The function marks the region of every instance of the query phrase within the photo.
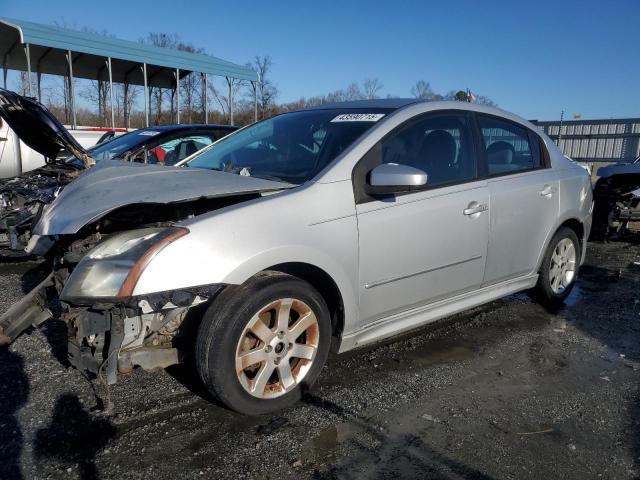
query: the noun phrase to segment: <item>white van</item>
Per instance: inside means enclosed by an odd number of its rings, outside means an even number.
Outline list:
[[[31,149],[22,141],[18,137],[12,129],[4,122],[0,118],[0,178],[10,178],[35,169],[45,165],[45,160],[44,156]],[[71,134],[84,149],[88,149],[95,144],[110,140],[115,137],[127,132],[127,129],[120,128],[113,130],[109,128],[93,127],[80,127],[76,129],[67,128]]]

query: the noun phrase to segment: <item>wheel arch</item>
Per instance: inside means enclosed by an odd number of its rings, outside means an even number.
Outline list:
[[[582,260],[584,257],[584,250],[586,239],[584,238],[585,234],[585,227],[583,222],[572,215],[571,217],[560,220],[553,229],[551,229],[546,239],[543,247],[540,253],[536,267],[536,273],[540,268],[545,254],[551,241],[555,235],[561,228],[566,227],[574,231],[580,244],[580,256]]]
[[[327,304],[332,322],[332,332],[333,336],[340,337],[344,330],[345,308],[342,294],[338,286],[332,277],[324,270],[314,265],[303,262],[287,262],[271,266],[264,270],[277,271],[291,275],[306,281],[314,287],[320,294]]]

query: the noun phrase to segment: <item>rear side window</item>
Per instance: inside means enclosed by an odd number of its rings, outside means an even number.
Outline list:
[[[492,117],[478,116],[478,120],[486,152],[487,166],[487,174],[492,175],[500,175],[536,169],[542,167],[542,162],[539,146],[527,129],[511,122],[498,119]]]

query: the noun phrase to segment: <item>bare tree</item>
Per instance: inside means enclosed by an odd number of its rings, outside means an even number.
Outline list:
[[[490,98],[486,96],[482,95],[476,95],[476,100],[475,98],[474,103],[480,104],[493,107],[497,107],[498,106],[496,102],[495,102]]]
[[[97,103],[98,107],[99,126],[104,126],[107,122],[107,97],[109,94],[109,82],[102,80],[92,81],[83,89],[78,94],[85,99],[93,103]]]
[[[220,107],[221,110],[228,123],[231,123],[231,117],[230,112],[232,107],[234,113],[237,109],[239,98],[239,94],[245,82],[237,79],[228,78],[222,88],[216,88],[213,82],[209,83],[208,86],[209,91]],[[231,88],[231,98],[229,98],[229,85]]]
[[[256,56],[253,61],[246,65],[254,69],[258,74],[258,80],[256,83],[258,103],[258,109],[260,114],[260,118],[264,119],[269,108],[273,106],[278,93],[278,89],[272,82],[270,78],[272,64],[272,60],[270,56]]]
[[[418,80],[411,89],[411,95],[415,98],[425,100],[442,100],[444,97],[441,95],[434,92],[431,87],[429,82],[422,80]]]
[[[196,96],[201,84],[201,79],[200,75],[194,72],[192,72],[180,80],[180,92],[181,96],[184,100],[182,109],[186,118],[188,123],[192,123],[193,119],[194,107]],[[186,52],[204,54],[205,53],[203,48],[199,48],[187,43],[179,42],[176,46],[177,49]]]
[[[378,78],[373,78],[369,79],[365,79],[363,83],[363,94],[364,98],[369,99],[374,99],[379,98],[378,94],[383,87],[383,85]]]
[[[364,96],[360,87],[356,82],[352,82],[347,88],[347,89],[345,93],[346,98],[345,99],[349,101],[352,100],[360,100],[364,98]]]
[[[170,34],[159,32],[150,32],[145,39],[140,40],[141,43],[146,43],[163,48],[175,48],[179,41],[177,34]],[[155,118],[153,123],[158,124],[162,122],[162,113],[164,98],[164,90],[160,87],[149,87],[149,102],[151,106],[155,105]],[[173,117],[173,92],[171,98],[171,112]]]
[[[30,93],[28,72],[20,72],[19,76],[18,85],[18,93],[21,95],[25,96],[29,93]],[[33,95],[32,91],[30,95]]]

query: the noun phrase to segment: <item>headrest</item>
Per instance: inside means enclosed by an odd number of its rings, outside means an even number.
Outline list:
[[[515,157],[515,149],[512,144],[505,141],[498,141],[491,144],[487,149],[488,163],[491,164],[511,164]]]

